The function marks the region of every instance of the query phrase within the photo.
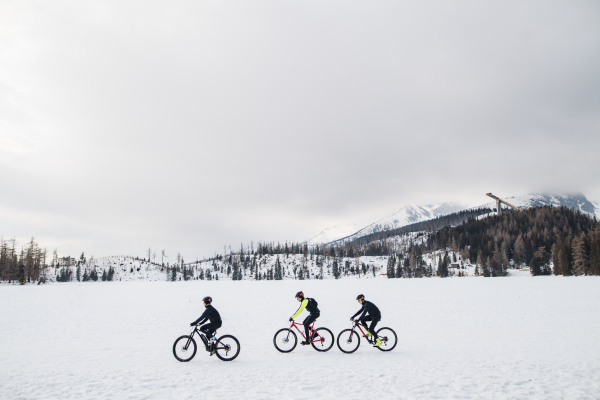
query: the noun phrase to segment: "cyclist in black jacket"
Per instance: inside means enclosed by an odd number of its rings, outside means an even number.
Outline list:
[[[204,332],[209,340],[211,339],[216,330],[222,326],[222,321],[219,313],[211,304],[213,299],[209,296],[203,298],[203,302],[206,309],[202,315],[195,321],[189,325],[192,326],[206,322],[207,320],[211,322],[203,325],[198,329],[203,332]]]
[[[362,324],[366,326],[366,321],[372,321],[367,331],[367,338],[372,336],[376,338],[376,340],[373,346],[376,347],[380,346],[382,343],[380,339],[376,335],[375,328],[377,324],[381,319],[381,314],[379,309],[371,302],[365,300],[363,294],[357,295],[357,301],[363,306],[360,310],[351,317],[351,321],[354,321],[355,317],[362,312],[362,313],[358,319]],[[365,315],[368,313],[368,316]]]

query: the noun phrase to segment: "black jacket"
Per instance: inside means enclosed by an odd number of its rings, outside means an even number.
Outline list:
[[[201,324],[208,320],[212,323],[222,323],[221,318],[219,313],[212,305],[208,305],[205,309],[204,313],[192,324]]]
[[[380,320],[381,316],[380,310],[373,304],[374,303],[368,301],[364,301],[364,302],[361,309],[351,317],[354,318],[359,314],[362,312],[362,313],[358,319],[362,319],[367,313],[373,317],[378,317]]]

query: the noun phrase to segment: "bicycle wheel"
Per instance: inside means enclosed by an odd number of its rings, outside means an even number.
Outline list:
[[[338,347],[342,352],[347,353],[352,353],[356,351],[360,345],[360,338],[357,332],[356,332],[351,329],[345,329],[339,333],[337,339],[337,343]]]
[[[238,340],[234,336],[230,335],[224,335],[219,338],[215,344],[215,351],[218,358],[224,361],[230,361],[236,358],[240,351],[240,345]]]
[[[176,359],[181,362],[187,362],[191,360],[195,355],[197,350],[197,346],[195,340],[191,336],[185,335],[180,337],[174,342],[173,349],[173,353]]]
[[[397,336],[394,330],[387,327],[385,327],[378,330],[377,333],[378,338],[382,341],[382,344],[376,348],[382,351],[390,351],[396,347],[397,341]]]
[[[331,349],[334,343],[334,337],[332,332],[328,328],[322,327],[316,329],[318,335],[311,342],[312,347],[316,350],[321,352],[325,352]]]
[[[278,351],[285,353],[291,352],[295,348],[297,344],[297,336],[294,332],[287,328],[283,328],[276,332],[273,341],[274,345]]]

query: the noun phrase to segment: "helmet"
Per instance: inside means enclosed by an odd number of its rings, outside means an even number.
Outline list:
[[[304,295],[302,291],[300,291],[296,293],[295,297],[298,298],[304,298]]]
[[[365,297],[363,294],[359,294],[356,299],[357,300],[364,300],[364,296]]]
[[[202,299],[204,303],[209,304],[213,303],[212,302],[212,298],[209,296],[207,296]]]

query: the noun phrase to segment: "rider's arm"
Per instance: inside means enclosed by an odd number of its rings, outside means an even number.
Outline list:
[[[351,318],[354,318],[359,314],[365,310],[365,306],[363,305],[359,311],[354,314]],[[361,317],[362,319],[362,314]]]
[[[301,303],[301,304],[298,310],[297,311],[291,318],[294,319],[303,311],[308,303],[308,299],[306,297]]]
[[[205,310],[203,314],[194,322],[191,324],[195,324],[193,325],[204,323],[207,319],[208,315],[208,310]]]

